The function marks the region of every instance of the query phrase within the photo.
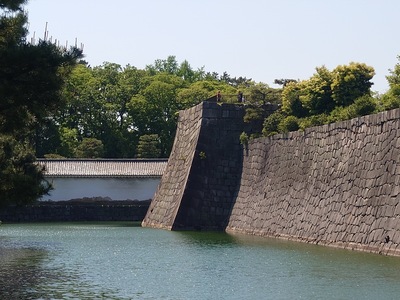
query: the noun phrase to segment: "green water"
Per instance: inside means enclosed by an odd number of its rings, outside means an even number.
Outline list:
[[[197,299],[400,299],[400,258],[390,257],[270,239],[205,232],[173,232],[139,227],[132,223],[57,223],[53,224],[3,224],[0,228],[0,299]]]

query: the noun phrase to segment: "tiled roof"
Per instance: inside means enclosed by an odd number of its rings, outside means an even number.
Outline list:
[[[52,177],[161,177],[163,174],[167,164],[167,159],[38,159],[38,164],[46,166],[45,176]]]

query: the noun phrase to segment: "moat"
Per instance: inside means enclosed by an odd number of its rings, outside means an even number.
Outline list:
[[[0,228],[0,299],[7,299],[203,299],[397,299],[400,292],[400,258],[298,243],[280,240],[213,232],[185,232],[160,230],[140,227],[138,223],[126,222],[88,223],[57,223],[3,224]]]

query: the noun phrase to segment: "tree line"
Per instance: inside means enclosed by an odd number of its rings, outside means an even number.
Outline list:
[[[130,65],[123,67],[117,64],[107,62],[100,66],[92,67],[82,61],[72,71],[66,79],[61,94],[64,104],[55,112],[51,113],[44,123],[38,124],[35,134],[35,145],[36,155],[40,157],[103,157],[110,158],[155,157],[168,157],[171,150],[176,128],[177,116],[178,111],[195,105],[216,94],[217,89],[226,94],[236,93],[235,87],[251,80],[240,78],[232,78],[225,73],[221,76],[215,73],[206,73],[203,69],[193,70],[187,60],[179,64],[173,55],[164,60],[159,59],[142,70]]]
[[[186,109],[214,96],[220,91],[224,102],[237,102],[236,96],[239,91],[243,94],[246,107],[245,121],[257,120],[263,124],[263,131],[251,136],[270,135],[340,121],[389,109],[399,107],[399,63],[392,69],[387,77],[390,87],[389,91],[382,95],[371,92],[372,80],[375,73],[373,67],[353,62],[329,70],[324,66],[316,68],[316,72],[307,80],[283,79],[274,80],[281,88],[272,88],[264,83],[257,83],[245,77],[233,78],[226,72],[221,75],[215,72],[205,72],[203,68],[194,70],[186,60],[179,64],[174,55],[163,59],[159,59],[142,70],[129,65],[123,67],[117,64],[107,62],[100,66],[92,67],[83,62],[74,67],[65,82],[61,94],[65,104],[37,127],[35,138],[36,155],[40,157],[94,157],[121,158],[168,157],[172,148],[177,122],[177,115],[180,110]],[[280,108],[272,115],[266,118],[263,110],[266,103],[278,104]]]
[[[56,112],[52,112],[46,120],[38,125],[35,134],[35,149],[37,157],[94,157],[119,158],[168,157],[172,147],[176,129],[178,112],[193,106],[216,95],[218,91],[223,95],[223,101],[235,102],[238,90],[243,90],[257,102],[279,102],[280,91],[261,83],[256,83],[244,77],[231,77],[226,71],[221,75],[215,72],[205,72],[204,67],[196,70],[191,67],[188,61],[178,62],[174,56],[170,56],[165,59],[159,59],[142,69],[129,65],[124,67],[115,63],[106,62],[99,66],[92,67],[83,61],[75,66],[65,81],[61,94],[64,103]]]

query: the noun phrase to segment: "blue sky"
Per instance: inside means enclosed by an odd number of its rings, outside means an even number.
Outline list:
[[[186,59],[194,69],[204,66],[205,70],[221,74],[225,71],[233,77],[243,76],[276,87],[272,82],[277,78],[309,79],[315,72],[315,68],[324,65],[331,70],[338,66],[354,61],[365,63],[375,69],[373,90],[382,93],[389,88],[385,77],[398,61],[397,57],[400,53],[400,43],[398,39],[400,0],[247,0],[113,0],[29,0],[25,8],[29,13],[30,36],[43,37],[46,24],[50,36],[64,44],[84,43],[85,58],[91,66],[97,66],[106,61],[125,66],[129,64],[141,69],[159,59],[164,59],[173,54],[180,63]]]

